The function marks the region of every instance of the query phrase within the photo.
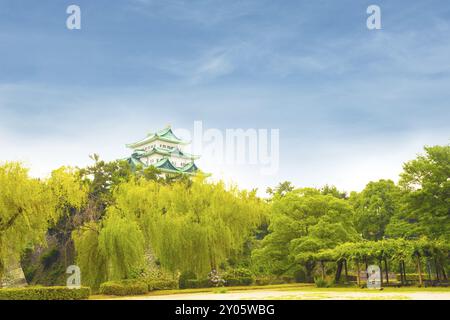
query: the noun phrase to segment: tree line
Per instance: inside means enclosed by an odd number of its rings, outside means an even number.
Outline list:
[[[192,273],[202,278],[212,270],[226,271],[246,268],[256,275],[291,276],[301,281],[313,281],[318,277],[340,281],[342,271],[347,275],[347,269],[357,270],[357,278],[368,263],[378,263],[387,272],[392,270],[400,273],[402,282],[406,279],[406,272],[418,272],[423,283],[422,272],[432,269],[437,279],[447,279],[449,264],[450,214],[450,145],[425,147],[425,153],[405,163],[398,183],[388,180],[369,182],[361,192],[346,193],[332,186],[320,188],[295,188],[289,181],[267,190],[269,197],[260,199],[254,190],[240,190],[235,186],[228,187],[222,182],[208,182],[204,176],[163,175],[154,167],[133,169],[124,161],[105,162],[96,155],[92,156],[93,164],[84,168],[58,168],[46,179],[30,178],[27,169],[18,163],[6,163],[0,166],[0,279],[11,264],[20,261],[29,282],[45,285],[63,284],[65,268],[75,263],[82,269],[82,282],[95,288],[105,281],[136,278],[156,270],[177,277],[181,274]]]

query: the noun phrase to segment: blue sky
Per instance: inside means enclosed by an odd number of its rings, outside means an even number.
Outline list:
[[[262,176],[254,166],[220,166],[203,159],[198,163],[216,177],[231,180],[246,188],[258,187],[262,190],[283,180],[289,180],[298,186],[320,186],[326,183],[348,190],[360,190],[368,181],[383,178],[396,179],[404,162],[422,151],[423,145],[448,144],[450,135],[450,5],[447,0],[415,1],[267,1],[263,0],[233,1],[130,0],[116,1],[48,1],[0,0],[0,160],[21,160],[30,167],[33,174],[41,176],[61,165],[85,165],[89,163],[88,155],[96,152],[109,161],[128,154],[124,145],[170,123],[174,127],[191,129],[195,120],[202,120],[205,128],[280,128],[280,170],[276,176]],[[66,29],[66,7],[71,4],[80,5],[82,14],[82,30]],[[367,30],[367,7],[372,4],[381,6],[382,30]]]

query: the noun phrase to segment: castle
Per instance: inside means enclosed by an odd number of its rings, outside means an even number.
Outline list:
[[[194,161],[200,157],[198,156],[187,153],[182,150],[182,146],[188,145],[189,143],[178,138],[173,132],[169,125],[165,129],[149,134],[142,140],[132,143],[126,145],[126,147],[133,150],[131,156],[126,159],[133,169],[139,166],[145,168],[151,166],[156,168],[165,174],[186,174],[191,175],[196,173],[199,170]]]

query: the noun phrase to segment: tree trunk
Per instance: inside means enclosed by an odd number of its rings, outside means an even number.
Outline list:
[[[335,278],[335,282],[338,283],[340,279],[341,274],[343,265],[343,262],[342,261],[338,261],[337,264],[337,268]]]
[[[389,276],[388,271],[389,273],[387,259],[388,258],[384,258],[385,267],[386,283],[389,284]]]
[[[417,255],[417,267],[419,278],[419,285],[421,286],[423,285],[422,268],[421,264],[420,257],[421,256]]]
[[[360,265],[359,260],[356,260],[357,272],[357,283],[359,287],[361,285],[360,276]]]
[[[307,280],[309,283],[313,283],[314,282],[313,275],[312,277],[313,270],[315,265],[314,262],[306,262],[305,266],[306,272],[306,276]]]
[[[345,259],[344,262],[345,278],[345,282],[348,283],[348,272],[347,263],[347,259]]]
[[[400,280],[402,285],[404,284],[403,275],[402,264],[400,260],[399,264],[400,278]]]
[[[366,257],[365,259],[365,265],[366,277],[366,281],[368,281],[369,275],[367,269],[368,271],[368,262]]]
[[[406,285],[407,283],[406,268],[404,260],[402,260],[402,262],[403,276],[405,283]]]
[[[443,265],[442,267],[441,271],[442,269],[442,274],[445,281],[449,280],[448,279],[445,271],[445,269]]]
[[[382,259],[380,258],[378,262],[379,262],[380,274],[380,281],[382,287],[383,285],[383,272],[382,263]]]
[[[322,280],[326,279],[325,278],[325,269],[324,262],[322,261],[320,261],[321,267]]]
[[[400,267],[401,283],[402,285],[406,285],[407,283],[405,267],[404,261],[402,259],[400,262]]]
[[[434,258],[435,270],[436,276],[436,280],[439,281],[440,281],[439,267],[440,267],[436,258]]]

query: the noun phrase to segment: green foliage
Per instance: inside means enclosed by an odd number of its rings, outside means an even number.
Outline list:
[[[183,289],[187,288],[187,281],[190,280],[195,280],[197,276],[196,275],[194,272],[190,271],[186,271],[182,273],[181,274],[179,278],[179,286],[182,290]]]
[[[60,180],[55,181],[55,178],[50,178],[47,185],[45,181],[29,178],[27,169],[23,168],[19,163],[6,163],[0,167],[0,279],[7,265],[19,261],[20,256],[25,249],[31,246],[45,243],[45,235],[48,229],[58,218],[63,210],[61,209],[69,205],[81,205],[82,200],[74,198],[81,197],[82,193],[72,194],[73,189],[71,185],[72,181],[65,180],[67,176],[62,170],[59,172]]]
[[[125,161],[103,162],[94,154],[94,164],[84,169],[61,168],[54,171],[47,180],[31,179],[27,170],[17,163],[7,163],[0,166],[0,279],[8,266],[22,260],[28,278],[33,278],[36,273],[44,273],[47,282],[57,284],[68,263],[73,263],[72,240],[76,250],[76,264],[82,268],[82,282],[96,288],[107,281],[137,278],[145,282],[148,289],[176,288],[175,274],[180,274],[179,287],[209,287],[212,281],[204,280],[210,270],[228,270],[223,276],[229,285],[249,284],[256,277],[256,284],[286,283],[293,279],[312,282],[320,270],[327,278],[346,261],[350,268],[372,262],[388,261],[421,274],[430,266],[443,277],[449,268],[450,216],[450,145],[424,148],[426,153],[406,163],[398,185],[389,179],[369,182],[363,190],[350,196],[334,187],[296,189],[287,181],[268,191],[272,198],[265,200],[259,199],[254,191],[240,191],[236,187],[226,188],[223,183],[207,183],[202,176],[190,178],[185,175],[168,175],[163,179],[155,168],[133,168]],[[126,293],[129,282],[119,284]],[[39,245],[41,256],[32,252]],[[160,275],[151,274],[150,270],[160,270]],[[30,254],[23,259],[25,249]]]
[[[399,184],[404,193],[402,210],[398,214],[394,216],[392,223],[388,227],[388,233],[393,236],[398,237],[416,238],[420,236],[426,236],[432,239],[442,238],[450,242],[450,216],[449,212],[450,204],[450,145],[441,146],[425,147],[425,155],[421,155],[416,158],[404,164]]]
[[[225,282],[225,286],[245,286],[252,285],[254,281],[253,277],[243,277],[245,276],[238,277],[234,277],[226,276],[228,277],[224,277]]]
[[[317,189],[298,189],[288,193],[283,197],[275,198],[273,202],[270,217],[269,235],[264,238],[261,243],[261,248],[252,251],[252,258],[258,272],[280,275],[291,269],[298,263],[304,265],[309,275],[314,265],[310,263],[310,256],[322,249],[331,248],[341,243],[360,239],[351,222],[353,211],[351,207],[346,201],[330,195],[322,195]]]
[[[186,281],[186,288],[208,288],[213,287],[213,285],[209,279],[189,279],[187,280]]]
[[[219,265],[230,257],[238,255],[243,252],[244,244],[264,218],[265,203],[259,200],[254,193],[240,192],[235,189],[228,191],[222,183],[214,184],[207,183],[199,177],[191,183],[177,182],[167,185],[141,179],[137,181],[131,181],[120,186],[115,194],[117,210],[129,219],[137,221],[146,241],[147,246],[150,246],[163,267],[173,272],[180,271],[191,271],[199,275],[204,275],[214,266]]]
[[[250,269],[242,267],[238,267],[238,268],[228,270],[226,273],[227,276],[236,277],[253,277],[253,273]]]
[[[263,221],[266,204],[257,198],[254,193],[240,192],[235,189],[228,191],[223,184],[210,184],[199,178],[192,182],[179,181],[172,184],[162,184],[157,181],[140,179],[122,183],[113,193],[115,205],[108,208],[106,215],[99,224],[89,224],[73,234],[78,254],[77,261],[83,272],[88,274],[83,279],[93,287],[106,280],[119,280],[133,277],[135,268],[145,263],[144,258],[146,249],[151,249],[163,268],[172,272],[191,271],[198,275],[205,275],[213,266],[226,262],[230,256],[237,256],[242,253],[245,243],[252,235],[252,231]]]
[[[56,262],[56,261],[59,256],[59,252],[57,248],[53,248],[45,252],[41,257],[41,263],[43,264],[44,268],[49,268],[52,264]]]
[[[131,274],[131,270],[137,265],[142,265],[144,257],[144,238],[139,228],[138,224],[134,221],[121,216],[118,212],[117,213],[112,207],[103,223],[103,227],[100,232],[99,239],[99,246],[100,254],[106,259],[107,265],[107,278],[111,280],[116,280],[129,278]]]
[[[97,223],[91,222],[86,224],[80,229],[75,231],[72,236],[74,241],[77,252],[76,262],[82,272],[82,282],[90,285],[97,290],[101,283],[107,281],[107,270],[108,266],[107,259],[100,248],[99,239],[100,227]]]
[[[152,280],[147,282],[149,291],[156,290],[163,290],[178,289],[178,281],[169,279],[162,279],[160,280]]]
[[[131,278],[135,267],[143,264],[144,256],[144,238],[136,222],[123,217],[113,208],[111,208],[104,220],[101,228],[97,225],[93,223],[85,224],[85,228],[74,233],[74,239],[77,250],[77,262],[81,269],[83,274],[82,281],[91,285],[92,287],[97,288],[100,283],[106,280],[117,280]]]
[[[139,295],[144,294],[148,292],[148,284],[143,281],[132,279],[127,280],[113,281],[106,282],[101,284],[100,289],[100,293],[106,295],[126,296],[131,295]]]
[[[106,162],[100,159],[99,155],[95,154],[90,157],[94,162],[94,164],[85,168],[80,169],[79,174],[83,182],[88,186],[89,194],[89,199],[95,209],[97,214],[102,215],[107,206],[113,204],[113,197],[112,192],[118,185],[131,179],[133,175],[132,169],[126,161],[120,161]]]
[[[88,299],[90,295],[90,288],[84,287],[77,289],[72,289],[65,287],[26,287],[22,288],[16,288],[0,289],[0,300],[81,300]]]
[[[385,230],[391,219],[395,215],[399,213],[400,207],[400,189],[390,180],[378,180],[380,181],[368,183],[365,188],[361,193],[352,193],[350,200],[355,210],[354,217],[354,223],[358,232],[362,234],[365,239],[372,240],[379,240],[383,238],[385,234]]]
[[[53,171],[47,182],[47,186],[51,191],[56,202],[56,208],[58,211],[59,215],[68,214],[70,209],[81,209],[85,204],[87,200],[87,195],[88,189],[84,183],[80,180],[79,172],[72,168],[68,167],[62,167]]]
[[[325,186],[320,189],[320,193],[324,195],[331,195],[337,198],[342,199],[347,199],[347,193],[344,191],[340,191],[334,186],[325,185]]]
[[[225,281],[225,286],[242,286],[251,285],[254,281],[254,276],[251,270],[247,269],[248,268],[238,267],[240,268],[231,269],[226,272],[223,276],[223,278]]]
[[[262,275],[264,276],[259,276],[255,278],[255,284],[263,286],[264,285],[270,285],[281,284],[286,283],[281,277],[273,275]]]
[[[315,278],[314,282],[317,288],[329,288],[331,285],[331,283],[325,279],[319,278]]]
[[[266,190],[266,192],[274,197],[281,197],[294,190],[295,188],[292,184],[292,183],[288,181],[286,181],[279,183],[278,186],[273,189],[269,187]]]

